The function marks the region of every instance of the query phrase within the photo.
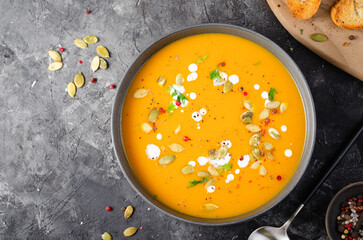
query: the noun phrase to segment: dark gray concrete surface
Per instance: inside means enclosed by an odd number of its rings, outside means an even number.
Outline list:
[[[305,192],[309,190],[337,154],[342,145],[358,125],[363,117],[363,83],[326,62],[293,39],[277,20],[264,0],[215,1],[205,0],[162,0],[108,0],[66,1],[1,0],[0,5],[0,210],[0,239],[99,239],[104,231],[111,233],[115,239],[123,239],[122,232],[127,226],[140,226],[144,227],[131,239],[246,239],[251,231],[261,225],[281,225],[298,205]],[[110,83],[118,85],[126,69],[143,49],[164,35],[186,26],[207,22],[230,23],[256,31],[271,39],[284,49],[297,62],[309,83],[316,105],[318,126],[316,147],[309,167],[300,184],[283,202],[265,214],[247,223],[224,227],[202,227],[178,221],[164,215],[145,203],[131,188],[122,174],[113,152],[110,131],[111,112],[115,91],[107,88]],[[292,239],[327,239],[324,226],[325,211],[332,196],[341,188],[350,183],[363,180],[363,162],[362,158],[363,142],[361,137],[359,142],[352,147],[343,162],[321,188],[293,223],[289,233]],[[97,35],[102,44],[109,48],[112,56],[109,69],[91,74],[89,67],[91,57],[95,55],[95,46],[91,46],[87,51],[76,48],[73,43],[73,38],[81,38],[87,35]],[[88,81],[73,100],[67,95],[64,89],[78,71],[82,71]],[[46,51],[63,47],[67,50],[62,54],[65,65],[61,71],[51,72],[46,69],[50,61]],[[125,220],[120,208],[130,204],[136,207],[132,219]],[[91,76],[98,78],[97,84],[89,84]],[[108,204],[115,210],[108,213],[104,210]],[[85,14],[86,9],[93,12],[89,15]],[[79,65],[77,60],[82,60],[83,64]]]

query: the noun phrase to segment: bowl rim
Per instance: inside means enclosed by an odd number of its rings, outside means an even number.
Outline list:
[[[287,53],[274,42],[260,34],[251,30],[236,25],[215,23],[199,24],[185,27],[166,35],[154,42],[143,51],[134,59],[125,72],[116,94],[112,111],[112,119],[111,124],[112,140],[114,151],[123,174],[132,187],[142,198],[146,202],[168,216],[189,223],[207,226],[221,226],[235,224],[250,220],[268,211],[282,201],[293,190],[304,174],[310,161],[314,149],[316,133],[316,119],[315,108],[311,92],[305,78],[297,65]],[[200,218],[181,213],[152,198],[150,194],[143,187],[137,180],[134,174],[129,174],[131,168],[125,155],[123,145],[121,124],[122,120],[123,101],[130,85],[139,70],[152,55],[165,46],[175,41],[186,37],[205,33],[223,33],[237,36],[247,39],[264,48],[276,57],[284,66],[292,77],[301,97],[304,106],[305,120],[305,140],[303,152],[298,166],[290,180],[280,192],[265,204],[247,213],[227,218]],[[223,31],[235,31],[242,35],[248,35],[248,37],[255,38],[254,41],[248,38],[233,34],[226,33]],[[143,61],[136,71],[135,67],[138,61]],[[193,32],[178,38],[178,36],[189,31]],[[149,57],[145,57],[149,51],[153,52]],[[166,43],[161,43],[167,39],[172,39]],[[210,31],[216,28],[220,31]],[[159,44],[165,44],[160,47],[156,46]],[[240,217],[245,215],[247,217]],[[131,80],[126,79],[131,78]]]
[[[325,218],[325,228],[329,239],[333,240],[334,238],[335,237],[330,234],[331,232],[330,230],[334,231],[330,226],[329,228],[328,222],[330,219],[330,217],[334,217],[335,218],[337,216],[331,216],[333,208],[333,204],[335,204],[337,200],[338,196],[339,197],[347,191],[357,186],[361,186],[363,189],[363,181],[358,181],[360,182],[355,182],[347,185],[338,191],[333,197],[330,202],[326,211]],[[340,202],[338,206],[341,204]]]

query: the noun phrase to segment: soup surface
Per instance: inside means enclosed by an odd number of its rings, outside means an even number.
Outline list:
[[[206,218],[221,218],[235,216],[255,209],[269,201],[284,188],[296,170],[304,147],[305,131],[305,117],[302,101],[296,85],[286,69],[270,52],[256,44],[243,38],[222,34],[199,34],[173,42],[156,53],[148,60],[135,77],[129,89],[124,103],[122,117],[122,136],[127,157],[134,172],[141,183],[157,200],[174,209],[189,215]]]

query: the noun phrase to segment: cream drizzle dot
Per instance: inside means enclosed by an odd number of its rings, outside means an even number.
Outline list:
[[[204,108],[201,108],[199,111],[201,115],[205,115],[207,112],[208,111]]]
[[[200,129],[200,126],[197,126],[197,129]]]
[[[209,193],[213,193],[215,190],[215,186],[209,186],[207,189],[208,194]]]
[[[160,140],[162,139],[162,134],[158,133],[156,136],[157,139]]]
[[[286,149],[285,152],[285,156],[287,157],[291,157],[292,155],[292,150],[288,149]]]
[[[239,77],[236,75],[232,75],[228,77],[229,81],[233,84],[237,84],[239,81]]]
[[[235,172],[235,174],[239,174],[240,173],[240,169],[236,169]]]
[[[227,179],[225,179],[225,182],[227,183],[231,182]]]
[[[194,161],[189,161],[189,163],[188,164],[194,167],[196,166],[196,162]]]
[[[192,92],[191,94],[190,92],[190,99],[194,100],[194,98],[195,100],[197,96],[196,93]]]
[[[197,79],[198,78],[198,74],[195,72],[190,73],[187,77],[187,81],[193,81]]]
[[[261,97],[264,99],[268,99],[268,92],[267,91],[263,91],[261,94]]]
[[[259,84],[255,84],[254,87],[255,90],[259,90],[260,89],[260,85]]]
[[[196,72],[198,70],[198,66],[197,65],[193,63],[194,64],[190,64],[188,67],[188,70],[191,72]]]
[[[281,131],[284,132],[288,131],[287,130],[287,127],[284,125],[281,126]]]
[[[229,174],[228,173],[227,178],[229,181],[233,181],[234,179],[234,175],[233,174]]]

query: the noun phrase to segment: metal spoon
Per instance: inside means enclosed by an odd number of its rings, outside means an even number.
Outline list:
[[[311,198],[317,190],[330,174],[343,158],[352,145],[359,136],[363,129],[363,125],[361,124],[360,128],[355,134],[335,161],[312,191],[308,195],[303,202],[296,210],[291,217],[287,220],[285,224],[279,228],[278,227],[264,226],[257,229],[249,236],[248,240],[289,240],[288,233],[287,235],[287,230],[291,223],[304,206]]]

